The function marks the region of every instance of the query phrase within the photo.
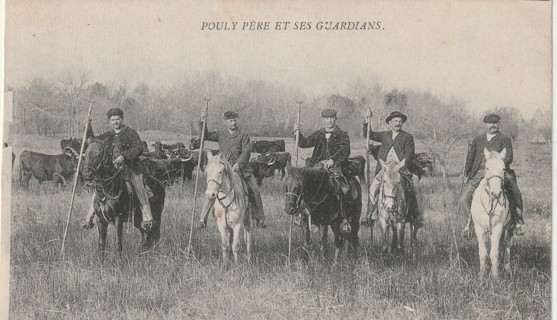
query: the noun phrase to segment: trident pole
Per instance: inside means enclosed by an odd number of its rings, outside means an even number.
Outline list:
[[[290,221],[289,229],[288,250],[288,265],[290,265],[291,259],[292,237],[292,233],[293,221],[294,217],[292,214]],[[295,162],[295,166],[298,167],[299,150],[298,146],[299,142],[299,130],[297,130],[296,133],[296,143]],[[295,101],[298,105],[297,116],[297,122],[299,125],[300,119],[301,106],[303,103],[303,101]]]
[[[84,149],[88,126],[91,119],[92,106],[94,102],[90,101],[87,117],[87,123],[84,130],[83,137],[80,149],[80,152],[78,156],[78,162],[76,171],[74,175],[74,181],[69,210],[67,220],[65,226],[62,242],[61,251],[61,260],[64,261],[65,257],[65,245],[69,224],[71,217],[73,206],[76,190],[79,173],[79,169],[81,164],[82,158],[82,154],[84,153]]]
[[[208,112],[208,106],[211,99],[205,98],[203,99],[206,101],[205,110],[205,114],[202,120],[202,127],[200,145],[198,159],[198,166],[197,166],[195,183],[194,192],[194,201],[192,209],[191,219],[189,240],[188,242],[187,253],[191,255],[192,249],[192,243],[194,228],[195,213],[198,187],[199,177],[201,169],[202,155],[203,151],[205,134],[206,126],[206,115]]]

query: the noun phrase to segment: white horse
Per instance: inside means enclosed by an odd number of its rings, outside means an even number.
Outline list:
[[[487,275],[488,271],[486,263],[489,254],[491,262],[492,278],[499,279],[499,267],[500,251],[502,246],[503,251],[502,255],[503,265],[506,271],[511,275],[510,254],[513,232],[509,229],[504,227],[510,222],[509,202],[504,192],[504,171],[505,165],[503,160],[506,154],[506,148],[500,153],[484,149],[484,155],[486,160],[485,169],[485,176],[481,181],[474,193],[471,206],[471,214],[474,224],[479,246],[480,272],[483,275]],[[491,248],[488,254],[486,243],[486,239],[490,239]]]
[[[207,153],[208,159],[208,163],[205,170],[207,175],[207,188],[205,194],[210,202],[208,208],[214,204],[214,215],[216,219],[217,226],[221,236],[221,241],[224,264],[228,261],[230,246],[232,246],[232,250],[235,262],[238,263],[238,256],[240,245],[240,240],[243,234],[246,244],[248,261],[250,261],[251,255],[251,221],[247,213],[248,197],[243,188],[241,178],[239,174],[234,172],[230,163],[223,159],[218,155],[213,156],[210,152]]]

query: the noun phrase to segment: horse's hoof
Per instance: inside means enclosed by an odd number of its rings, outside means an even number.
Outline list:
[[[201,230],[206,228],[207,224],[207,221],[203,220],[204,221],[199,221],[197,227],[197,229]]]
[[[86,222],[88,221],[84,222],[81,226],[84,230],[89,230],[93,228],[94,227],[94,223],[95,222],[91,221]]]
[[[148,231],[152,229],[153,225],[153,221],[151,220],[147,221],[143,221],[141,224],[142,229],[145,229],[143,230]]]
[[[464,228],[466,229],[462,230],[461,235],[464,239],[469,240],[473,238],[473,235],[470,229],[468,228]]]

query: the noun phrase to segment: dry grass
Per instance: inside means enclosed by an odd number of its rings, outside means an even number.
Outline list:
[[[40,186],[33,182],[29,193],[22,192],[15,180],[12,201],[12,235],[10,316],[14,319],[225,319],[341,319],[498,319],[505,318],[550,319],[550,239],[546,231],[551,222],[551,150],[546,145],[518,145],[516,170],[526,199],[526,235],[516,240],[513,254],[514,278],[496,283],[478,278],[477,246],[475,241],[458,240],[459,260],[453,242],[453,225],[459,231],[464,224],[464,217],[456,217],[455,206],[459,186],[454,176],[448,189],[439,178],[423,179],[427,227],[419,232],[420,249],[416,262],[404,256],[397,258],[381,255],[377,249],[379,237],[375,235],[375,245],[371,247],[369,229],[363,228],[360,234],[362,256],[353,263],[345,262],[337,268],[330,267],[331,256],[322,259],[315,246],[302,250],[300,228],[295,229],[293,242],[296,248],[291,266],[286,265],[289,218],[283,212],[282,186],[279,180],[265,181],[262,189],[269,229],[255,230],[253,263],[243,262],[225,269],[221,268],[219,236],[213,221],[206,230],[194,233],[195,259],[188,258],[184,252],[188,241],[193,189],[193,181],[181,188],[178,184],[167,189],[167,204],[163,213],[162,239],[155,251],[138,257],[139,233],[132,228],[125,236],[123,257],[111,255],[102,266],[95,257],[97,231],[81,231],[79,225],[87,208],[88,194],[81,190],[76,198],[75,213],[71,221],[65,263],[59,260],[61,240],[68,207],[71,187],[59,191],[47,183]],[[32,141],[25,137],[13,140],[17,155],[22,148],[57,152],[57,140]],[[464,148],[456,150],[451,172],[456,174]],[[114,230],[109,229],[110,251],[113,247]],[[309,156],[309,150],[303,150],[302,156]]]

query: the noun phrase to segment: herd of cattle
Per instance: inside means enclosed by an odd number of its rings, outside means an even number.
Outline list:
[[[182,142],[171,144],[160,142],[153,142],[154,151],[150,151],[147,142],[143,141],[143,154],[140,161],[144,170],[160,181],[168,185],[178,181],[191,180],[195,168],[200,163],[201,170],[203,171],[208,161],[207,152],[218,153],[218,150],[200,150],[200,138],[192,138],[188,149]],[[63,186],[66,182],[77,170],[79,151],[81,147],[81,138],[61,139],[60,145],[62,154],[50,155],[25,150],[20,155],[20,179],[22,188],[28,191],[30,176],[35,177],[39,182],[46,181],[53,181],[56,185]],[[291,164],[291,154],[285,151],[285,141],[281,139],[272,141],[251,141],[251,151],[257,155],[251,159],[247,167],[253,174],[260,186],[264,178],[273,178],[277,169],[283,179],[287,169]],[[418,155],[413,159],[412,164],[420,175],[431,173],[434,165],[432,158],[424,153]],[[360,178],[360,181],[365,181],[365,159],[362,155],[350,158],[352,173]],[[371,146],[370,153],[377,160],[379,146]]]

